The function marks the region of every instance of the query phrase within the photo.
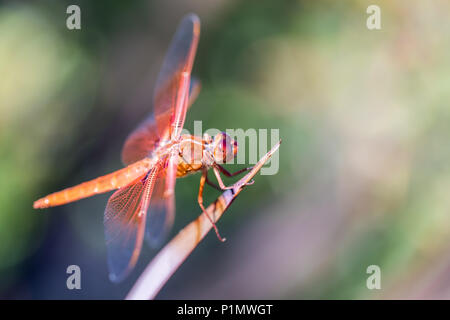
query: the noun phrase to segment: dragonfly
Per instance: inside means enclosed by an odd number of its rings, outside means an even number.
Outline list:
[[[158,245],[172,227],[175,215],[175,189],[176,179],[201,171],[200,183],[197,200],[200,207],[213,226],[219,241],[226,241],[220,235],[213,219],[206,211],[203,202],[203,191],[206,183],[219,190],[231,189],[222,180],[221,174],[231,177],[251,169],[245,168],[230,174],[222,165],[234,159],[238,150],[237,142],[224,132],[211,137],[206,134],[202,137],[182,133],[187,111],[198,95],[201,85],[197,79],[190,78],[200,34],[200,19],[194,14],[189,14],[182,19],[172,40],[158,76],[153,94],[153,111],[127,138],[122,149],[121,158],[126,167],[114,172],[46,196],[34,202],[33,207],[39,209],[62,205],[98,194],[116,190],[108,200],[104,214],[104,223],[110,281],[121,282],[135,266],[141,251],[144,238],[153,246]],[[219,185],[208,179],[208,169],[212,169]]]

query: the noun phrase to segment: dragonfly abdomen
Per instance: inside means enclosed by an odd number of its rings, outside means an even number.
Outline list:
[[[122,169],[114,172],[80,184],[48,195],[34,202],[33,207],[36,208],[44,208],[61,205],[102,193],[123,187],[127,185],[139,177],[147,173],[151,167],[153,162],[150,158],[145,158]]]

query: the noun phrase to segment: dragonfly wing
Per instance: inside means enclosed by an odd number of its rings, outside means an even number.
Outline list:
[[[201,90],[201,83],[199,79],[195,77],[192,77],[190,82],[189,93],[188,108],[194,103],[199,94]]]
[[[151,115],[134,130],[128,137],[122,149],[122,161],[126,166],[147,157],[155,147],[159,140],[164,140],[169,138],[169,131],[168,127],[166,131],[161,137],[158,131],[153,115]],[[201,88],[200,81],[192,77],[190,84],[188,107],[193,104],[199,93]]]
[[[110,279],[114,282],[119,282],[125,278],[135,265],[140,253],[144,236],[146,215],[153,189],[159,169],[156,165],[145,175],[138,178],[129,185],[116,191],[110,198],[107,204],[104,217],[105,233],[105,237],[108,254],[108,265],[110,273]]]
[[[162,244],[173,225],[175,214],[175,205],[174,194],[169,195],[165,195],[165,177],[161,177],[156,181],[153,193],[152,201],[152,205],[149,210],[147,221],[145,238],[150,247],[157,248]]]
[[[128,165],[140,160],[148,156],[149,156],[150,152],[154,149],[160,138],[155,126],[154,118],[151,116],[139,125],[128,137],[122,149],[121,157],[124,164]]]
[[[155,86],[154,95],[155,118],[157,123],[157,129],[161,136],[169,128],[171,137],[178,137],[183,126],[188,103],[187,98],[190,85],[190,76],[198,43],[200,30],[200,22],[198,17],[193,14],[189,14],[182,20],[177,29],[167,53]]]

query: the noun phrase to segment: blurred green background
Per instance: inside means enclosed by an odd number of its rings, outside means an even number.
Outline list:
[[[275,176],[256,176],[256,183],[242,193],[217,225],[228,240],[222,245],[211,232],[162,290],[158,298],[210,299],[309,298],[328,299],[450,298],[450,195],[450,109],[448,105],[450,98],[450,3],[446,0],[429,2],[415,0],[375,1],[381,7],[382,30],[368,30],[366,25],[368,1],[189,0],[185,1],[3,1],[0,5],[0,297],[10,299],[122,299],[156,251],[145,247],[134,272],[119,286],[108,282],[103,226],[103,212],[109,193],[40,212],[32,209],[33,201],[47,194],[121,168],[120,149],[127,135],[151,110],[153,86],[169,42],[183,14],[195,11],[202,20],[201,37],[193,74],[202,80],[202,92],[186,118],[186,127],[192,130],[194,120],[203,120],[203,128],[279,128],[283,143],[279,151],[280,169]],[[199,175],[177,181],[177,219],[172,235],[201,213],[196,202]],[[81,6],[82,30],[66,29],[66,7],[72,3]],[[72,264],[82,267],[81,291],[66,289],[66,267]],[[381,269],[381,290],[367,290],[367,266],[378,265]],[[219,193],[208,187],[205,201],[213,201]]]

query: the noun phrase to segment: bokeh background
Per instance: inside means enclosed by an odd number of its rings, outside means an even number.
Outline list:
[[[242,193],[219,222],[221,233],[229,239],[222,245],[211,232],[162,290],[157,298],[210,299],[308,298],[331,299],[450,298],[450,106],[450,3],[446,0],[429,2],[417,0],[376,1],[381,8],[382,30],[368,31],[366,8],[375,1],[276,1],[269,0],[105,1],[42,0],[38,1],[3,1],[0,5],[0,299],[122,299],[156,252],[145,247],[134,272],[119,286],[108,281],[103,228],[103,212],[109,193],[40,212],[32,209],[32,201],[52,192],[121,168],[120,149],[129,131],[152,110],[151,97],[158,71],[171,38],[183,14],[196,11],[202,21],[202,32],[193,74],[202,80],[202,92],[187,116],[186,127],[192,129],[193,120],[202,120],[204,128],[279,128],[283,143],[279,151],[280,171],[274,176],[256,176],[256,183]],[[200,213],[196,200],[199,175],[177,181],[177,219],[172,236]],[[66,7],[72,3],[81,6],[82,30],[66,30]],[[82,268],[81,290],[66,289],[66,267],[74,263]],[[366,289],[367,267],[373,264],[381,267],[381,290]],[[205,201],[213,201],[219,193],[209,187]]]

